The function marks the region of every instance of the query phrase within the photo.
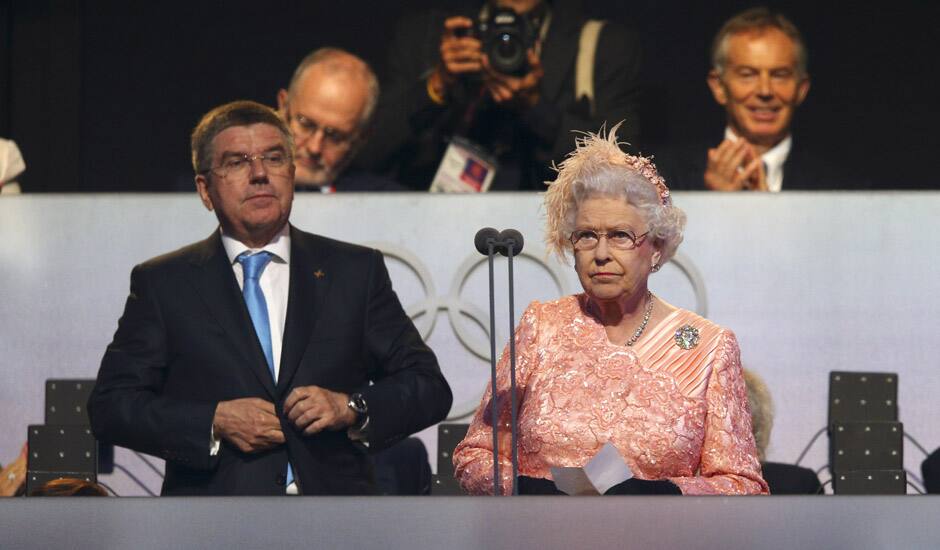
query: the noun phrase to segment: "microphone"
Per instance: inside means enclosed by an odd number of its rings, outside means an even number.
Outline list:
[[[489,245],[492,243],[495,249],[500,236],[499,231],[491,227],[486,227],[479,230],[474,237],[474,244],[477,251],[484,255],[489,255]]]
[[[506,229],[501,232],[487,226],[477,232],[474,239],[475,248],[488,259],[489,277],[491,391],[490,412],[493,423],[493,469],[494,495],[501,495],[499,457],[499,430],[498,391],[496,363],[494,269],[494,256],[497,252],[508,258],[509,345],[510,368],[511,432],[510,436],[512,475],[512,494],[519,495],[518,454],[518,422],[517,418],[518,408],[516,382],[516,363],[514,323],[513,256],[520,254],[524,244],[524,238],[518,230]]]
[[[512,229],[506,229],[498,233],[498,239],[500,246],[498,252],[504,256],[515,256],[522,252],[524,244],[524,239],[522,235],[518,230]]]
[[[490,410],[491,418],[498,419],[497,397],[498,393],[497,381],[495,331],[495,304],[494,281],[494,257],[500,233],[495,228],[486,227],[478,231],[474,238],[474,244],[477,251],[487,257],[489,272],[489,310],[491,381],[491,395]],[[501,492],[499,458],[499,444],[498,421],[493,422],[492,440],[494,495],[498,496]]]

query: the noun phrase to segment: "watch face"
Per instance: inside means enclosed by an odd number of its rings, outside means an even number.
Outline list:
[[[350,396],[348,406],[358,413],[361,414],[365,414],[368,408],[365,400],[359,392]]]

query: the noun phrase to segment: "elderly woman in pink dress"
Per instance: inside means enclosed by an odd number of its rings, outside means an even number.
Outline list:
[[[673,306],[648,290],[648,277],[672,258],[681,240],[686,215],[672,203],[667,186],[649,159],[624,154],[618,145],[615,126],[608,135],[589,135],[579,140],[545,195],[548,246],[563,258],[570,251],[584,293],[545,303],[534,302],[525,310],[516,332],[520,492],[553,492],[551,466],[583,467],[608,441],[614,445],[635,476],[610,492],[625,494],[767,494],[754,443],[738,344],[733,333],[687,310]],[[472,495],[493,492],[492,423],[488,389],[463,441],[456,448],[453,457],[457,480]],[[501,494],[511,494],[508,352],[504,352],[498,367]]]

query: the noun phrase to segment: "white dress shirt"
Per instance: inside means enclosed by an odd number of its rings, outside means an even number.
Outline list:
[[[259,283],[265,298],[269,318],[275,378],[276,385],[280,365],[284,328],[286,321],[290,276],[290,243],[289,224],[285,224],[284,228],[267,244],[259,249],[251,249],[236,239],[222,233],[222,242],[240,289],[244,289],[244,278],[242,265],[236,259],[246,251],[252,255],[265,250],[272,254],[272,258],[263,271]]]

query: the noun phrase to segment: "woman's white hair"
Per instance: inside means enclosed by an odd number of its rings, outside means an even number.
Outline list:
[[[760,462],[766,461],[766,451],[768,447],[774,419],[774,407],[770,392],[762,378],[754,372],[743,368],[744,377],[752,420],[752,429]]]
[[[673,205],[668,188],[650,158],[630,155],[621,150],[616,134],[619,123],[608,132],[602,127],[598,134],[586,133],[576,139],[576,147],[556,169],[559,175],[550,184],[544,200],[547,221],[545,241],[550,251],[554,251],[562,260],[566,261],[565,252],[571,249],[570,236],[575,228],[575,222],[580,205],[589,198],[604,197],[621,199],[639,210],[649,227],[649,237],[661,254],[659,266],[671,260],[682,240],[686,219],[685,213]]]

